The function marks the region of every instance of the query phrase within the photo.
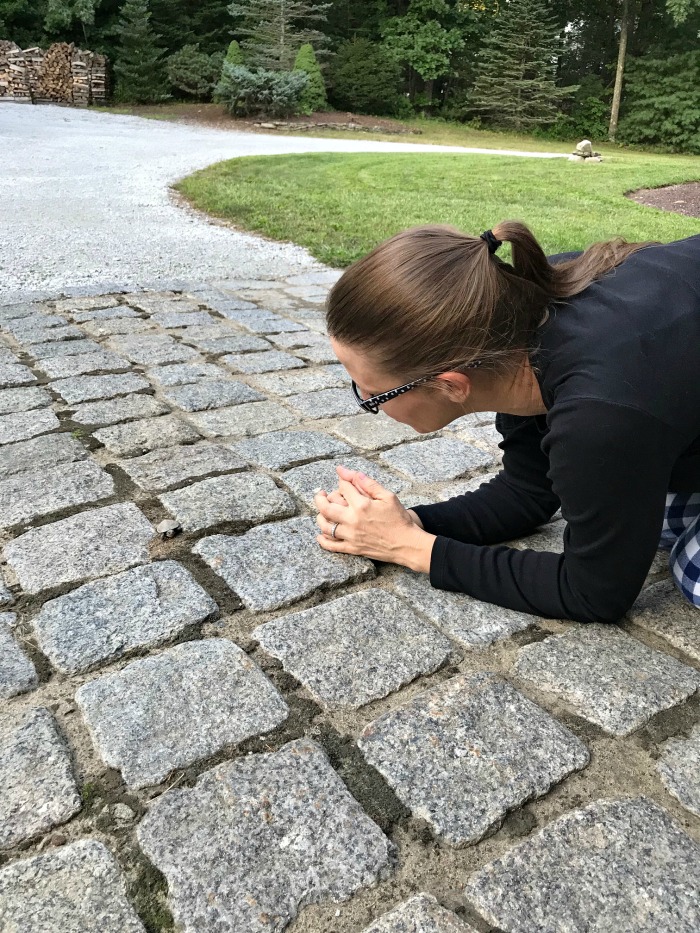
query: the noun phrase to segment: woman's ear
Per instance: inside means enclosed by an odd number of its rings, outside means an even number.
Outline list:
[[[465,402],[470,396],[472,389],[472,382],[470,376],[464,373],[453,371],[440,374],[435,377],[435,385],[437,389],[447,396],[450,400],[461,404]]]

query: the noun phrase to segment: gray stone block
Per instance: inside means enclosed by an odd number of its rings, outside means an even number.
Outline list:
[[[164,398],[170,403],[186,411],[192,412],[209,409],[219,408],[249,402],[265,400],[265,396],[245,384],[231,380],[215,380],[202,380],[197,383],[175,387],[163,392]]]
[[[86,459],[89,453],[78,440],[66,432],[46,435],[0,447],[0,477],[5,477],[30,470],[54,466],[58,464]]]
[[[13,388],[0,390],[0,415],[23,412],[50,405],[53,401],[51,396],[44,389],[36,387],[28,388]]]
[[[309,348],[314,347],[327,348],[331,346],[327,337],[311,330],[301,330],[296,332],[276,334],[270,338],[275,345],[286,350],[294,350],[297,348]]]
[[[669,739],[662,747],[661,757],[657,763],[657,769],[666,788],[684,807],[700,817],[700,725],[695,725],[687,738],[677,737]]]
[[[109,425],[124,421],[151,418],[168,413],[170,409],[162,402],[151,396],[143,394],[135,394],[112,399],[84,404],[76,407],[71,416],[71,420],[80,424],[95,425]]]
[[[73,325],[68,325],[62,321],[63,326],[53,326],[49,327],[37,326],[28,327],[26,330],[15,332],[15,338],[21,343],[29,346],[35,343],[63,341],[78,339],[82,339],[84,335],[80,328]]]
[[[150,319],[155,323],[164,328],[172,329],[183,328],[189,326],[206,326],[211,324],[214,319],[205,311],[162,311],[154,313]]]
[[[118,300],[115,296],[104,295],[100,296],[94,296],[74,297],[58,300],[55,304],[56,311],[60,313],[64,312],[70,314],[73,312],[89,312],[94,310],[116,308],[118,305]]]
[[[221,308],[220,313],[228,319],[234,321],[253,333],[266,335],[287,332],[293,332],[305,329],[302,325],[276,315],[271,312],[265,312],[258,310],[238,310]]]
[[[148,377],[154,382],[163,386],[177,386],[197,382],[203,379],[220,379],[226,374],[223,370],[214,364],[201,362],[203,363],[192,363],[174,364],[155,367],[147,371]]]
[[[30,349],[32,356],[38,360],[50,359],[95,352],[102,352],[103,349],[100,344],[87,338],[61,342],[51,342],[32,345]]]
[[[0,699],[7,699],[13,696],[29,691],[38,685],[38,677],[34,666],[21,649],[11,631],[16,623],[16,615],[12,613],[0,612]]]
[[[516,632],[523,631],[537,622],[536,617],[475,599],[465,594],[449,592],[432,588],[427,574],[419,574],[406,570],[391,578],[391,585],[412,606],[428,617],[439,629],[469,648],[480,648],[509,637]]]
[[[6,716],[0,721],[0,850],[9,849],[20,843],[34,838],[52,827],[68,820],[81,808],[81,802],[72,772],[69,750],[50,712],[43,708],[32,708],[18,715]]]
[[[15,364],[19,363],[19,358],[12,352],[8,349],[3,346],[0,346],[0,363],[8,363]]]
[[[115,659],[135,649],[162,644],[202,621],[216,611],[217,605],[186,570],[174,561],[166,560],[135,568],[82,586],[67,594],[46,602],[32,622],[40,648],[58,670],[70,674],[88,670],[102,662]]]
[[[680,593],[672,580],[663,580],[644,589],[627,615],[629,621],[655,634],[682,651],[696,662],[700,662],[700,612],[687,601]],[[664,552],[667,558],[669,552]]]
[[[28,439],[47,432],[54,430],[60,426],[60,422],[51,409],[39,409],[31,412],[21,412],[0,416],[0,445],[8,444]]]
[[[584,808],[567,813],[530,838],[482,868],[471,877],[464,894],[488,922],[512,933],[531,933],[535,930],[550,933],[583,933],[611,931],[694,933],[700,928],[700,884],[697,866],[700,861],[700,848],[660,806],[644,798],[616,800],[602,798]]]
[[[58,380],[51,383],[51,388],[55,391],[70,405],[78,403],[128,394],[150,388],[148,381],[140,375],[135,373],[124,373],[115,375],[79,376]]]
[[[0,363],[0,388],[29,385],[37,382],[37,378],[29,368],[23,365],[10,363]],[[296,360],[300,366],[304,365],[301,360]]]
[[[288,468],[315,459],[352,453],[351,449],[345,444],[322,432],[302,431],[280,431],[238,441],[235,447],[243,456],[270,469],[276,470]]]
[[[404,444],[386,451],[379,456],[381,460],[420,483],[430,483],[452,480],[471,471],[483,469],[494,461],[491,456],[472,446],[454,438],[440,437],[434,439]]]
[[[394,691],[418,676],[434,672],[449,657],[451,643],[393,595],[377,588],[347,595],[306,610],[277,618],[259,627],[252,633],[266,651],[281,660],[285,669],[304,684],[313,696],[327,709],[356,708]]]
[[[178,645],[159,654],[135,661],[122,670],[85,684],[75,695],[101,756],[108,766],[119,769],[128,785],[136,788],[161,783],[172,770],[208,757],[251,736],[267,732],[279,725],[288,715],[287,705],[273,686],[244,652],[232,642],[222,639],[208,639]]]
[[[113,319],[85,321],[79,326],[93,337],[103,337],[126,336],[141,334],[148,331],[153,331],[156,325],[149,320],[141,318],[128,318],[121,317]]]
[[[240,470],[249,464],[230,448],[206,442],[176,448],[156,450],[135,459],[119,461],[118,465],[144,490],[161,491],[193,479],[211,474]]]
[[[79,324],[91,320],[108,320],[128,318],[140,318],[139,312],[126,305],[116,305],[118,306],[103,308],[95,308],[87,310],[70,311],[69,315],[75,323]]]
[[[294,351],[295,355],[299,357],[309,364],[315,365],[332,364],[337,362],[337,358],[330,346],[313,346],[299,349]]]
[[[611,625],[589,624],[522,648],[513,670],[514,674],[565,700],[583,717],[615,735],[626,735],[638,728],[659,712],[682,702],[700,686],[700,674],[669,656],[650,648]]]
[[[312,419],[328,418],[352,415],[360,410],[351,393],[345,388],[335,388],[289,396],[285,398],[285,402],[295,412],[305,418]]]
[[[68,507],[81,505],[107,498],[115,493],[112,477],[91,460],[82,462],[70,463],[19,474],[0,480],[0,527],[6,528],[44,516]]]
[[[427,820],[438,835],[454,846],[473,844],[500,825],[508,811],[546,793],[552,785],[589,763],[588,750],[572,733],[496,675],[487,672],[457,676],[431,690],[418,694],[407,705],[385,714],[366,727],[358,743],[366,759],[380,771],[415,816]]]
[[[102,444],[111,454],[122,457],[142,454],[150,450],[190,443],[200,438],[199,433],[187,423],[172,415],[165,415],[159,417],[151,418],[114,425],[94,431],[93,437]]]
[[[136,294],[130,300],[131,304],[150,315],[173,313],[193,313],[199,311],[199,303],[191,299],[178,297],[174,295],[156,294],[145,294]]]
[[[110,339],[109,346],[117,353],[134,363],[151,366],[155,364],[161,364],[183,362],[190,360],[199,360],[199,356],[196,350],[179,343],[171,337],[166,335],[145,335],[140,334],[129,336],[117,336]]]
[[[272,402],[256,402],[191,414],[189,419],[204,435],[240,437],[253,436],[283,429],[297,422],[297,418],[279,404]]]
[[[170,907],[183,933],[272,933],[283,930],[305,904],[345,900],[356,891],[388,876],[392,869],[394,847],[349,793],[317,744],[303,739],[285,745],[278,752],[248,756],[235,762],[226,762],[200,776],[194,789],[175,789],[157,800],[141,823],[137,833],[141,848],[167,878]]]
[[[406,901],[382,916],[368,927],[362,933],[476,933],[475,929],[461,921],[454,913],[443,908],[432,895],[420,894]]]
[[[8,606],[14,604],[14,598],[12,594],[5,585],[0,577],[0,606]]]
[[[258,523],[277,518],[286,518],[295,514],[296,509],[293,501],[285,492],[278,488],[270,477],[260,474],[244,473],[211,478],[192,483],[182,489],[161,494],[159,498],[163,505],[187,531],[198,531],[223,523],[239,523],[243,524]]]
[[[202,539],[193,549],[240,597],[248,609],[256,611],[265,611],[283,607],[304,598],[319,588],[328,588],[374,576],[374,567],[367,559],[341,554],[336,554],[323,550],[316,540],[317,527],[309,518],[295,518],[287,521],[258,526],[239,536],[216,535]]]
[[[347,382],[347,376],[343,368],[338,366],[327,366],[311,369],[305,369],[300,372],[290,372],[272,373],[257,376],[253,383],[267,393],[278,395],[283,397],[309,393],[342,386]]]
[[[29,593],[37,593],[54,586],[98,577],[124,570],[148,560],[148,545],[154,533],[152,526],[133,503],[124,503],[91,510],[26,532],[6,545],[4,553],[7,562],[16,574],[23,589]]]
[[[271,349],[263,352],[247,353],[232,353],[223,357],[221,361],[235,372],[248,374],[265,373],[275,370],[287,370],[306,366],[300,359],[284,352]]]
[[[195,337],[189,333],[189,328],[181,337],[185,342],[194,343],[201,351],[214,355],[235,354],[271,350],[271,345],[264,339],[250,335],[231,333],[227,328],[220,328],[220,333],[216,335]]]
[[[316,490],[322,489],[329,493],[338,488],[339,480],[335,467],[340,464],[351,470],[361,471],[396,494],[406,487],[407,483],[375,463],[371,462],[359,457],[349,456],[347,457],[317,461],[294,468],[282,474],[282,481],[309,506],[313,506],[313,501]]]
[[[51,379],[68,377],[104,371],[124,370],[130,367],[130,363],[116,354],[106,351],[100,351],[89,353],[83,353],[75,355],[50,358],[42,361],[36,366]]]
[[[376,450],[401,443],[406,440],[414,440],[419,436],[417,432],[409,426],[393,420],[381,411],[378,415],[368,414],[359,414],[342,420],[333,425],[333,432],[356,447],[368,450]],[[360,411],[356,404],[356,410]]]
[[[114,858],[102,843],[92,839],[84,839],[51,852],[15,862],[0,872],[0,927],[19,933],[145,933],[145,929],[126,897],[124,878]]]

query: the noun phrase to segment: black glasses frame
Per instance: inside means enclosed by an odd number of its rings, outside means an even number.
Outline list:
[[[416,386],[429,381],[436,377],[430,376],[426,376],[413,381],[388,391],[363,399],[354,380],[351,380],[352,391],[359,406],[365,411],[374,414],[379,414],[379,406],[403,394]],[[463,368],[478,368],[481,364],[482,360],[476,360]]]

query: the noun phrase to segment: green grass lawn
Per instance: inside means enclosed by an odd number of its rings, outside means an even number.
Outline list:
[[[342,268],[400,229],[431,222],[452,224],[467,232],[478,233],[504,219],[520,219],[529,224],[547,252],[580,249],[594,241],[620,235],[630,240],[672,240],[700,232],[700,220],[643,206],[623,197],[626,191],[700,179],[700,158],[625,152],[614,150],[608,161],[590,165],[553,159],[431,153],[313,154],[240,158],[213,165],[182,180],[176,187],[197,208],[229,221],[239,228],[301,245],[322,262]]]

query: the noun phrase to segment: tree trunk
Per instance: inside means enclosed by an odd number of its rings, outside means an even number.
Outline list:
[[[622,9],[617,67],[609,128],[609,140],[614,141],[616,136],[619,116],[625,61],[628,41],[630,4],[630,0],[623,0]]]

